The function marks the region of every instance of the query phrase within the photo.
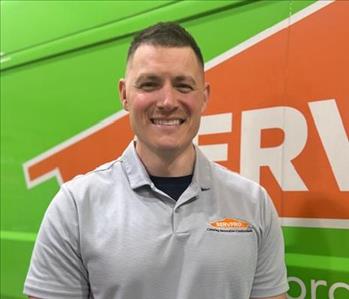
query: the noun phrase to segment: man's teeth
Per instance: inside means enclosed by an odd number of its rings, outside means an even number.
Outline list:
[[[153,119],[153,123],[156,125],[157,125],[174,126],[179,125],[183,122],[179,119],[166,120],[160,119]]]

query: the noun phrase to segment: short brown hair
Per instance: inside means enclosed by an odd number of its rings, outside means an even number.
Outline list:
[[[177,23],[173,22],[161,22],[146,28],[137,34],[134,38],[129,48],[127,58],[127,62],[130,59],[140,45],[147,44],[156,46],[169,47],[188,47],[192,48],[199,62],[202,67],[204,66],[204,62],[202,54],[200,49],[198,45],[195,40],[189,32],[185,30],[182,26]]]

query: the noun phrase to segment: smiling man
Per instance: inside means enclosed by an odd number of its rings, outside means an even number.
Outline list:
[[[209,95],[209,86],[205,79],[201,51],[190,34],[176,23],[161,23],[144,30],[135,37],[129,49],[125,78],[119,81],[120,96],[124,109],[129,112],[130,123],[136,137],[121,157],[63,185],[46,212],[35,246],[24,292],[33,298],[196,299],[213,299],[284,298],[288,287],[285,268],[283,238],[274,206],[262,187],[208,160],[192,142],[199,129],[201,115],[206,107]]]
[[[130,121],[132,129],[137,137],[136,148],[137,153],[151,175],[170,177],[175,177],[192,174],[195,157],[195,152],[192,141],[198,131],[201,115],[206,106],[209,92],[209,86],[204,80],[203,64],[196,57],[191,47],[166,47],[145,43],[138,46],[130,55],[125,80],[121,80],[119,84],[120,95],[125,109],[130,112]]]

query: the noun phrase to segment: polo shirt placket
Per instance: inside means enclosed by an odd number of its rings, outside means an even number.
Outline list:
[[[126,173],[130,182],[131,187],[136,193],[138,188],[148,186],[154,194],[157,199],[166,203],[171,210],[172,233],[176,236],[184,236],[190,234],[188,233],[194,229],[191,226],[192,222],[185,221],[192,211],[190,211],[192,202],[198,200],[200,193],[205,192],[210,189],[210,166],[207,160],[203,157],[201,152],[196,151],[196,157],[193,180],[177,201],[173,200],[169,195],[158,189],[150,179],[148,174],[144,166],[137,155],[135,150],[135,146],[132,144],[132,148],[128,147],[124,154],[122,159]]]

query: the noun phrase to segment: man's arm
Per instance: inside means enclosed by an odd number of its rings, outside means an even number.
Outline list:
[[[67,189],[63,185],[60,190],[50,204],[46,212],[36,240],[27,277],[25,282],[23,293],[30,298],[52,298],[54,293],[56,297],[75,297],[87,298],[89,292],[88,277],[87,270],[83,264],[80,252],[78,219],[77,214],[77,206],[74,199]]]
[[[258,252],[257,265],[253,284],[253,288],[250,295],[251,298],[272,299],[286,299],[287,297],[286,293],[289,288],[287,280],[287,275],[285,263],[284,244],[283,235],[277,213],[272,201],[264,189],[262,189],[262,196],[260,211],[261,226],[261,234]],[[274,297],[272,294],[280,294]]]

